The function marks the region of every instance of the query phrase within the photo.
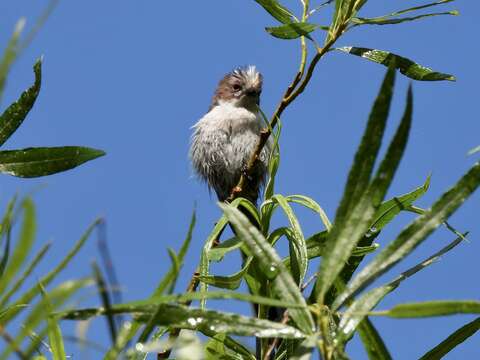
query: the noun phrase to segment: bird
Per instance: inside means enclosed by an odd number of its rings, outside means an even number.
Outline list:
[[[247,163],[258,145],[262,128],[262,119],[259,111],[260,99],[263,82],[263,76],[254,65],[236,68],[221,79],[214,93],[208,112],[192,127],[193,131],[189,154],[194,171],[200,179],[207,183],[209,188],[214,190],[220,203],[227,201],[232,191],[245,171]],[[269,158],[271,150],[271,143],[267,142],[249,175],[247,188],[243,189],[242,196],[256,205],[260,190],[266,179]]]

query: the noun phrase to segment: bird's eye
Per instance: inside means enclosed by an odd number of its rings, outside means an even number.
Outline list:
[[[241,88],[242,87],[238,84],[234,84],[232,87],[234,91],[239,91]]]

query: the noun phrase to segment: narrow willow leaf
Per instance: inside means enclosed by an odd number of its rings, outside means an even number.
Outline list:
[[[198,276],[198,278],[201,282],[220,288],[234,290],[238,289],[241,283],[243,278],[247,272],[251,263],[253,258],[249,257],[245,262],[241,270],[233,274],[228,276],[216,275]]]
[[[430,177],[429,175],[424,184],[416,189],[406,194],[395,197],[384,202],[382,204],[375,215],[375,219],[371,226],[371,231],[374,233],[380,231],[386,225],[393,220],[394,217],[399,214],[402,210],[406,210],[415,201],[426,193],[430,185]]]
[[[245,360],[243,359],[255,360],[256,358],[246,347],[226,335],[227,334],[212,332],[204,331],[204,334],[210,337],[210,339],[205,346],[205,350],[206,360],[232,359]]]
[[[318,333],[310,336],[303,340],[295,350],[293,356],[289,357],[289,360],[310,360],[313,354],[313,352],[318,346],[319,337]]]
[[[403,230],[397,238],[384,249],[368,264],[361,270],[339,297],[335,301],[337,308],[349,297],[365,287],[408,255],[421,243],[465,201],[476,189],[480,184],[480,164],[477,163],[460,179],[454,187],[442,195],[442,197],[433,205],[432,209],[418,218]]]
[[[105,155],[104,151],[83,147],[69,146],[63,147],[52,147],[28,148],[20,150],[14,150],[0,151],[0,172],[15,176],[28,178],[44,176],[68,170],[76,167],[86,162]]]
[[[458,329],[439,344],[425,354],[418,360],[435,360],[443,358],[447,354],[456,347],[462,343],[467,339],[476,333],[480,328],[480,317],[467,324]]]
[[[3,252],[2,257],[0,261],[0,283],[8,263],[9,258],[10,254],[11,233],[10,231],[12,226],[13,218],[13,212],[16,202],[16,195],[8,202],[7,209],[4,215],[0,224],[0,245],[5,235],[5,243]]]
[[[129,313],[136,314],[138,320],[142,322],[148,321],[156,311],[156,324],[170,327],[203,331],[203,329],[210,331],[246,336],[269,337],[292,338],[302,338],[306,336],[303,333],[294,327],[262,319],[248,317],[236,314],[191,308],[179,305],[167,304],[162,304],[158,306],[120,305],[114,305],[111,311],[116,314],[123,313]],[[84,309],[59,313],[57,315],[65,319],[76,320],[89,318],[94,316],[103,315],[105,311],[101,308],[95,308],[93,309]]]
[[[456,1],[454,0],[441,0],[435,2],[422,5],[400,10],[381,17],[385,17],[383,18],[393,17],[411,12],[439,5],[442,5],[451,2]]]
[[[93,283],[90,278],[77,280],[67,281],[54,288],[49,294],[48,299],[43,298],[34,306],[30,308],[27,317],[23,322],[23,326],[15,338],[14,341],[15,346],[7,348],[0,356],[1,359],[8,359],[12,349],[21,345],[25,338],[27,338],[37,327],[39,325],[50,316],[53,310],[57,309],[64,304],[79,290]],[[45,311],[48,305],[47,300],[52,304],[52,311]],[[36,289],[36,293],[41,293],[40,288],[37,284]],[[12,314],[10,313],[4,318],[8,318]]]
[[[187,233],[179,251],[178,256],[177,257],[172,249],[169,253],[172,260],[172,266],[162,279],[150,298],[166,293],[171,294],[174,290],[181,268],[183,265],[184,259],[191,243],[193,232],[196,222],[196,211],[194,208]],[[118,354],[135,335],[140,326],[138,321],[134,320],[130,327],[130,331],[124,330],[125,336],[119,341],[117,340],[114,345],[107,354],[106,359],[114,359]],[[142,342],[146,341],[155,328],[153,321],[154,314],[143,330],[138,342]]]
[[[21,18],[16,24],[13,34],[5,50],[2,58],[0,61],[0,100],[1,100],[3,93],[7,76],[9,72],[11,66],[15,60],[17,56],[19,38],[22,31],[24,27],[26,22],[25,18]]]
[[[367,48],[355,47],[348,46],[335,49],[337,50],[364,58],[371,61],[387,66],[393,65],[404,75],[412,79],[420,81],[441,81],[443,80],[454,81],[457,79],[452,75],[433,71],[432,69],[423,66],[411,60],[387,51]]]
[[[341,318],[339,325],[339,337],[338,341],[341,343],[348,341],[352,336],[358,325],[375,306],[388,294],[394,290],[404,281],[415,274],[436,262],[442,256],[464,241],[466,235],[459,234],[459,237],[449,244],[431,256],[416,265],[405,271],[392,281],[385,285],[372,289],[353,302]]]
[[[201,256],[200,260],[199,273],[200,276],[208,276],[209,272],[210,262],[208,258],[208,253],[213,247],[214,242],[218,241],[224,229],[228,222],[224,214],[220,219],[215,225],[213,230],[208,237],[204,245]],[[257,224],[261,224],[260,216],[258,210],[254,204],[247,200],[243,198],[236,198],[231,204],[231,206],[236,207],[240,207],[250,216],[248,217],[257,223]],[[205,283],[200,283],[201,291],[206,292],[209,286]],[[201,308],[205,308],[207,303],[203,300],[200,304]]]
[[[34,241],[36,230],[36,219],[35,208],[33,202],[30,198],[26,198],[22,203],[22,207],[24,211],[23,221],[21,227],[19,239],[12,253],[4,273],[0,280],[0,294],[3,293],[6,288],[11,282],[21,268],[26,259],[29,254]]]
[[[100,269],[97,264],[93,261],[92,266],[93,274],[99,295],[103,306],[106,310],[106,319],[109,332],[112,344],[115,344],[117,335],[116,321],[113,315],[111,315],[110,311],[112,304],[108,287],[108,285],[103,276]]]
[[[176,305],[171,305],[165,304],[160,316],[157,320],[159,325],[166,325],[172,327],[202,331],[204,328],[208,331],[212,331],[243,336],[253,336],[261,338],[272,338],[276,337],[283,338],[302,338],[306,336],[303,333],[294,327],[262,319],[248,317],[236,314],[220,312],[209,310],[194,309]]]
[[[378,332],[367,316],[360,324],[358,328],[358,332],[361,340],[367,353],[369,360],[391,360],[392,358],[383,340]]]
[[[275,27],[266,27],[265,30],[274,37],[281,39],[291,40],[292,39],[296,39],[302,36],[309,37],[309,34],[318,29],[324,29],[324,27],[319,25],[308,23],[291,23]]]
[[[275,0],[255,0],[258,4],[262,6],[269,14],[277,20],[282,23],[290,23],[293,16],[292,12]]]
[[[52,354],[54,360],[62,360],[66,359],[66,355],[64,347],[63,339],[60,327],[57,319],[50,314],[53,312],[53,306],[50,300],[48,295],[43,287],[41,283],[39,285],[45,304],[47,319],[49,341]]]
[[[277,299],[281,299],[290,303],[301,305],[302,309],[289,309],[289,313],[291,318],[304,333],[311,334],[314,328],[313,318],[306,306],[306,303],[298,287],[278,255],[273,248],[256,228],[250,224],[247,218],[238,210],[230,205],[220,204],[220,206],[229,220],[252,253],[262,267],[267,270],[266,276],[271,278],[273,291]]]
[[[328,217],[323,209],[316,201],[309,197],[302,195],[291,195],[286,197],[287,201],[296,203],[304,206],[308,208],[317,213],[325,226],[326,230],[330,232],[332,225]]]
[[[274,193],[276,175],[280,164],[280,150],[279,141],[282,129],[282,125],[281,120],[277,117],[277,123],[276,132],[273,133],[273,145],[271,148],[270,157],[268,165],[268,180],[265,186],[264,195],[264,200],[269,200]],[[268,226],[263,226],[264,231],[268,231]],[[264,216],[262,216],[262,220],[264,220]],[[267,118],[267,122],[269,126],[269,123]]]
[[[468,300],[463,301],[436,301],[400,304],[389,310],[383,311],[372,312],[371,315],[386,316],[396,318],[415,318],[432,317],[462,314],[480,314],[480,301]]]
[[[178,259],[180,268],[183,264],[185,256],[191,243],[193,232],[196,222],[196,211],[194,210],[192,214],[187,234],[182,244],[178,254]],[[164,293],[167,288],[176,282],[176,280],[178,277],[179,271],[172,267],[166,274],[160,282],[152,296],[156,296]]]
[[[380,147],[387,120],[393,92],[393,87],[395,79],[394,71],[391,67],[386,75],[370,115],[368,123],[360,145],[355,156],[354,163],[350,171],[342,200],[337,212],[334,226],[330,234],[320,268],[315,289],[318,293],[318,297],[323,303],[324,297],[345,265],[353,250],[368,229],[378,206],[383,199],[382,197],[389,185],[389,177],[385,176],[381,182],[374,180],[374,184],[369,185],[371,173]],[[382,176],[386,175],[385,165],[380,168]],[[397,166],[389,163],[389,170],[394,170]],[[390,158],[388,151],[385,159]],[[381,176],[377,175],[376,179]]]
[[[286,198],[279,194],[272,196],[272,200],[278,203],[278,204],[283,210],[289,221],[292,230],[286,234],[291,234],[291,236],[286,236],[289,238],[293,252],[290,252],[290,258],[295,257],[295,262],[298,266],[298,270],[295,278],[296,284],[301,284],[305,277],[307,271],[308,263],[307,248],[304,236],[299,222],[288,202]]]
[[[48,286],[69,263],[78,252],[83,246],[93,230],[98,224],[102,220],[96,220],[87,230],[77,242],[67,255],[66,255],[58,265],[46,275],[41,278],[40,281],[44,286]],[[31,302],[38,294],[38,286],[34,286],[26,291],[14,302],[13,306],[19,305],[31,303]],[[11,320],[17,316],[20,310],[14,310],[2,320],[5,327]]]
[[[0,117],[0,146],[2,146],[18,128],[22,123],[33,106],[40,91],[41,83],[41,71],[42,59],[38,59],[34,66],[35,82],[30,88],[23,92],[19,99],[7,108]]]
[[[11,233],[9,229],[6,234],[6,238],[3,252],[2,257],[0,261],[0,284],[1,284],[5,270],[7,267],[8,262],[10,254],[10,249],[11,237],[10,235]]]
[[[241,240],[240,241],[236,236],[224,241],[220,244],[209,250],[207,256],[208,260],[218,262],[222,261],[225,255],[230,252],[240,248],[243,244]]]
[[[6,293],[0,300],[0,309],[4,307],[8,302],[12,296],[16,294],[16,293],[20,288],[28,277],[33,271],[41,260],[45,255],[49,249],[52,243],[47,243],[41,248],[27,267],[23,273],[15,282]]]
[[[355,26],[366,25],[386,25],[401,24],[401,23],[413,21],[431,17],[446,15],[450,15],[457,16],[459,15],[458,11],[450,11],[446,12],[441,12],[425,14],[415,16],[411,17],[395,18],[385,18],[381,17],[375,18],[357,18],[351,19]]]

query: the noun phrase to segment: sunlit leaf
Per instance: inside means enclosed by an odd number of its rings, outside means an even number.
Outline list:
[[[16,280],[10,288],[0,300],[0,309],[4,307],[8,302],[13,295],[19,290],[25,281],[33,271],[41,260],[45,255],[49,249],[52,243],[47,243],[41,248],[30,263],[26,268],[22,275]]]
[[[248,247],[260,265],[265,271],[265,276],[271,279],[273,291],[277,299],[300,305],[304,308],[296,309],[289,309],[290,316],[300,329],[307,334],[311,334],[314,327],[312,316],[306,307],[306,303],[298,287],[283,263],[279,256],[273,248],[262,235],[248,220],[239,210],[230,205],[220,204],[221,207],[229,221],[234,227],[239,235]]]
[[[0,151],[0,172],[14,176],[27,178],[44,176],[68,170],[76,167],[86,162],[105,155],[104,151],[84,147],[68,146],[63,147],[52,147],[28,148],[20,150],[10,150]]]
[[[17,56],[19,38],[22,31],[24,27],[26,22],[25,18],[22,18],[16,23],[14,31],[5,50],[2,58],[0,61],[0,100],[1,100],[3,93],[7,76],[9,72],[11,66],[15,60]]]
[[[55,268],[48,273],[39,280],[44,286],[48,286],[58,275],[70,262],[73,258],[83,246],[93,230],[98,224],[100,220],[97,220],[92,224],[77,242],[76,242],[74,246]],[[33,286],[26,291],[14,302],[13,306],[21,305],[30,303],[39,293],[38,286]],[[17,316],[20,310],[14,310],[2,319],[2,320],[5,327],[11,320]]]
[[[55,317],[50,314],[53,312],[53,306],[50,301],[49,296],[46,292],[41,283],[40,282],[39,286],[42,293],[45,306],[47,314],[48,333],[51,351],[54,360],[62,360],[66,359],[66,355],[61,331],[58,321]]]
[[[465,201],[476,189],[480,184],[480,164],[477,163],[459,180],[455,186],[445,193],[442,196],[433,206],[431,210],[419,217],[402,231],[399,236],[377,255],[370,263],[366,265],[350,283],[347,288],[335,301],[336,306],[340,306],[349,297],[365,287],[408,255],[421,243]]]
[[[6,288],[17,273],[21,268],[26,259],[29,254],[34,241],[36,229],[36,219],[35,208],[33,202],[30,198],[26,198],[22,203],[22,207],[24,211],[23,220],[18,241],[10,257],[9,262],[2,277],[0,279],[0,294],[3,293]]]
[[[390,68],[386,75],[371,112],[367,126],[360,145],[355,156],[354,163],[350,171],[342,200],[336,214],[334,226],[329,234],[327,245],[320,267],[318,278],[314,290],[318,292],[316,297],[323,299],[326,294],[343,268],[352,251],[368,229],[376,210],[380,203],[374,204],[373,199],[378,197],[375,191],[387,189],[374,189],[369,191],[373,186],[369,185],[372,171],[380,147],[388,116],[395,78],[394,70]]]
[[[422,81],[439,81],[443,80],[454,81],[456,80],[453,75],[437,72],[427,67],[421,65],[411,60],[387,51],[367,48],[355,47],[348,46],[335,49],[337,50],[364,58],[371,61],[387,66],[391,66],[392,64],[404,75],[412,79]]]
[[[41,70],[42,60],[38,59],[33,68],[35,75],[35,82],[30,88],[23,92],[19,99],[7,108],[0,117],[0,146],[2,146],[18,128],[22,123],[33,106],[40,91],[41,83]]]
[[[266,27],[265,30],[274,37],[287,40],[296,39],[302,36],[310,37],[308,35],[318,29],[325,29],[324,27],[319,25],[308,23],[291,23],[275,27]]]
[[[430,177],[429,175],[424,184],[416,189],[406,194],[395,197],[384,202],[382,204],[375,215],[375,219],[371,227],[371,232],[378,232],[387,224],[397,215],[403,210],[405,210],[416,200],[426,193],[429,187],[430,183]]]
[[[480,301],[468,300],[463,301],[434,301],[413,303],[401,304],[394,306],[391,310],[372,312],[371,315],[386,316],[396,318],[415,318],[432,317],[461,314],[480,314]]]
[[[446,15],[451,15],[455,16],[459,15],[458,11],[450,11],[446,12],[439,12],[435,13],[423,14],[411,17],[395,18],[375,17],[377,18],[364,18],[358,17],[351,20],[356,26],[363,25],[386,25],[401,24],[401,23],[413,21],[431,17]]]
[[[442,358],[453,349],[462,343],[467,339],[476,333],[480,328],[480,317],[467,324],[458,329],[439,344],[422,356],[419,360],[436,360]]]
[[[378,332],[369,319],[366,316],[357,329],[361,340],[367,353],[369,360],[391,360],[392,358],[383,340]]]
[[[291,22],[293,16],[292,12],[275,0],[255,0],[258,4],[262,6],[270,15],[282,23],[287,23]]]

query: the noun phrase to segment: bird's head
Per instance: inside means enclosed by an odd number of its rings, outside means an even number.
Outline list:
[[[219,82],[213,98],[211,108],[212,108],[223,103],[229,103],[235,106],[242,107],[255,112],[257,111],[260,100],[260,96],[262,89],[262,84],[263,78],[254,65],[245,67],[237,68],[228,74]]]

